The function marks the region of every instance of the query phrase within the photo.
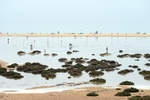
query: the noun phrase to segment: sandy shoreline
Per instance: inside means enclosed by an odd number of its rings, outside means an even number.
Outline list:
[[[80,34],[76,33],[72,34],[73,33],[66,33],[56,34],[40,33],[42,34],[36,33],[33,34],[29,33],[26,34],[22,33],[21,33],[5,34],[7,33],[3,34],[5,33],[1,34],[0,33],[0,37],[150,37],[150,34],[146,33],[148,34],[142,34],[128,33],[124,34],[126,33],[101,33],[97,34],[91,33],[92,34],[88,33]]]
[[[2,60],[0,60],[0,66],[6,68],[6,67],[8,64],[8,63]]]
[[[57,92],[41,93],[32,93],[16,94],[0,93],[0,100],[128,100],[128,97],[123,97],[113,96],[118,92],[119,92],[123,90],[128,87],[121,87],[121,90],[116,90],[115,88],[111,88],[95,87],[87,87],[85,88],[79,88],[70,90],[66,90],[61,92]],[[140,90],[140,92],[136,93],[132,93],[132,96],[138,95],[142,96],[144,95],[148,95],[150,94],[150,90]],[[99,96],[95,97],[90,97],[86,96],[87,93],[92,92],[93,92],[93,91],[99,94]]]

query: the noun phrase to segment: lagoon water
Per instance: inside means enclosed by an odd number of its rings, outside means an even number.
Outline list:
[[[5,61],[9,63],[10,64],[14,63],[23,64],[26,62],[39,62],[53,68],[61,68],[62,63],[58,62],[58,58],[65,57],[69,59],[75,57],[80,57],[92,59],[95,58],[99,60],[105,59],[110,60],[114,60],[120,63],[121,64],[120,69],[133,69],[128,67],[130,65],[138,65],[142,70],[145,69],[150,70],[150,67],[145,66],[145,62],[146,63],[150,62],[148,61],[149,60],[142,57],[141,56],[140,61],[135,61],[135,59],[131,58],[117,58],[118,53],[119,55],[119,50],[123,49],[123,53],[127,53],[131,54],[138,53],[144,54],[146,53],[150,53],[150,38],[146,37],[91,37],[27,37],[0,37],[0,59]],[[55,79],[52,79],[46,80],[39,75],[34,75],[27,73],[25,73],[21,72],[21,73],[24,77],[23,79],[17,80],[7,79],[1,76],[0,77],[0,90],[23,90],[23,89],[35,87],[40,86],[49,86],[57,84],[68,83],[74,82],[75,83],[82,82],[86,82],[93,78],[88,75],[87,73],[83,73],[81,77],[68,79],[69,74],[65,73],[59,73]],[[139,75],[137,70],[135,68],[134,72],[123,76],[118,74],[117,71],[109,72],[105,72],[104,76],[100,76],[105,79],[107,80],[106,84],[102,85],[97,85],[98,86],[114,86],[112,87],[118,86],[119,83],[127,80],[135,82],[135,87],[142,88],[150,88],[150,81],[144,80],[144,78],[140,75]],[[21,50],[27,52],[31,52],[30,47],[31,43],[33,46],[33,50],[41,50],[42,52],[41,54],[32,56],[27,54],[23,56],[21,56],[17,55],[17,52]],[[69,43],[70,43],[74,44],[72,50],[79,50],[79,52],[78,53],[74,53],[70,55],[67,55],[66,52],[69,51]],[[103,57],[99,56],[99,54],[104,53],[107,46],[109,50],[109,51],[112,55],[111,56]],[[45,48],[46,52],[51,54],[52,53],[56,53],[59,55],[55,57],[49,56],[44,56],[43,54]],[[86,84],[78,86],[79,87],[92,86],[96,86],[95,85],[89,84]],[[58,90],[69,88],[64,86],[63,86],[61,87],[56,87],[60,89]],[[70,87],[73,88],[78,87],[76,86],[72,87],[74,86]],[[90,55],[95,53],[95,56]]]

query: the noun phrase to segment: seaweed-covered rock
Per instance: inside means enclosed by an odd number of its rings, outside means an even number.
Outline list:
[[[7,69],[5,68],[0,67],[0,75],[7,72]]]
[[[70,70],[67,72],[71,75],[69,76],[78,77],[82,75],[82,71],[80,69],[74,68]]]
[[[53,57],[59,55],[57,53],[53,53],[51,54]]]
[[[46,70],[52,73],[64,73],[68,71],[67,69],[58,68],[56,69],[51,68]]]
[[[122,91],[123,92],[119,92],[114,95],[116,96],[131,96],[131,93],[130,92]]]
[[[130,81],[124,81],[119,84],[121,85],[134,85],[134,83]]]
[[[148,76],[144,76],[145,81],[146,80],[150,80],[150,75],[146,75]]]
[[[141,68],[137,68],[138,71],[141,71]]]
[[[106,80],[101,78],[97,78],[90,80],[91,83],[96,84],[102,84],[106,83]]]
[[[80,52],[77,50],[73,50],[74,53]]]
[[[101,71],[92,71],[88,74],[92,77],[101,76],[105,74]]]
[[[18,67],[18,64],[17,63],[13,63],[13,64],[7,66],[7,68],[14,68]]]
[[[150,58],[150,54],[144,54],[144,56],[146,59]]]
[[[129,54],[121,54],[123,55],[119,55],[116,57],[120,58],[124,58],[129,57]]]
[[[49,70],[44,70],[43,72],[42,70],[41,76],[48,80],[48,79],[52,79],[56,77],[56,74],[53,72]]]
[[[128,66],[135,69],[139,67],[136,65],[130,65]]]
[[[144,70],[140,72],[139,73],[139,74],[145,76],[149,76],[150,75],[150,71]]]
[[[71,51],[67,51],[67,52],[65,53],[69,55],[73,53]]]
[[[150,100],[150,96],[133,96],[128,99],[129,100]]]
[[[86,63],[90,64],[86,67],[85,72],[86,70],[86,72],[98,70],[111,71],[117,70],[115,69],[118,67],[122,65],[117,62],[109,60],[103,60],[99,61],[95,59],[92,59]]]
[[[133,58],[141,58],[142,54],[130,54],[130,57]]]
[[[100,96],[98,94],[94,92],[91,92],[86,95],[88,96]]]
[[[144,65],[149,66],[150,66],[150,63],[147,63]]]
[[[124,54],[116,56],[120,58],[125,58],[129,57],[134,58],[141,58],[142,54]]]
[[[85,59],[84,59],[81,57],[82,58],[78,58],[74,59],[75,63],[79,63],[82,64],[80,63],[85,63]]]
[[[46,53],[42,54],[45,56],[49,56],[51,54]]]
[[[139,90],[135,88],[131,87],[132,88],[128,88],[123,91],[133,93],[135,92],[139,92]]]
[[[19,73],[11,71],[10,72],[6,72],[1,74],[3,76],[9,79],[13,79],[17,80],[23,78],[23,76]]]
[[[41,51],[37,50],[35,50],[29,53],[31,55],[36,55],[41,53]]]
[[[66,62],[67,60],[67,58],[59,58],[58,61],[61,62]]]
[[[125,75],[129,73],[134,72],[133,70],[125,69],[120,71],[119,70],[118,74],[123,75]]]
[[[99,55],[103,57],[106,56],[110,56],[112,54],[110,53],[103,53]]]
[[[95,56],[95,54],[90,54],[93,56]]]
[[[65,65],[72,65],[73,61],[67,61],[69,62],[65,62]]]
[[[25,63],[24,65],[20,66],[17,67],[17,71],[25,72],[30,73],[37,74],[41,74],[42,71],[48,67],[48,66],[40,64],[41,63]]]
[[[27,54],[23,51],[19,51],[16,53],[20,56]]]
[[[68,64],[67,64],[63,65],[61,66],[63,67],[67,67],[65,68],[70,67],[72,66]]]
[[[119,50],[119,53],[123,53],[123,50]]]
[[[122,91],[123,92],[119,92],[114,96],[131,96],[131,93],[139,92],[139,90],[135,88],[131,88],[133,87],[129,88],[128,88]]]

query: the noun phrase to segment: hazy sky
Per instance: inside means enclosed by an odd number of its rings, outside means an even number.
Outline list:
[[[97,30],[100,32],[132,32],[130,33],[137,32],[150,32],[150,0],[0,0],[0,32],[14,32],[18,33],[33,32],[58,32],[56,31],[65,32],[94,32]]]

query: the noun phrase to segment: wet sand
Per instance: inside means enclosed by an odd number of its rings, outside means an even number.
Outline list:
[[[8,33],[4,33],[0,34],[1,37],[150,37],[150,34],[146,33],[148,34],[142,34],[128,33],[101,33],[97,34],[93,33],[85,33],[81,34],[77,33],[71,34],[73,33],[64,33],[58,34],[44,33],[38,34],[40,33],[35,33],[33,34],[29,33],[23,34],[25,33],[17,33],[13,34],[15,33],[10,34],[12,33],[6,34]]]
[[[27,93],[13,94],[15,93],[10,94],[4,93],[0,93],[0,100],[128,100],[128,97],[120,97],[114,96],[117,92],[121,91],[126,88],[128,87],[122,87],[121,90],[117,90],[112,88],[93,87],[89,87],[87,88],[82,88],[70,90],[68,90],[61,92],[57,92],[41,93]],[[141,96],[146,95],[150,95],[150,90],[144,90],[144,92],[140,90],[140,92],[136,93],[132,93],[132,96],[139,95]],[[86,96],[87,93],[92,92],[94,91],[100,95],[96,97],[90,97]]]
[[[9,64],[7,62],[0,60],[0,65],[1,67],[5,67]]]

